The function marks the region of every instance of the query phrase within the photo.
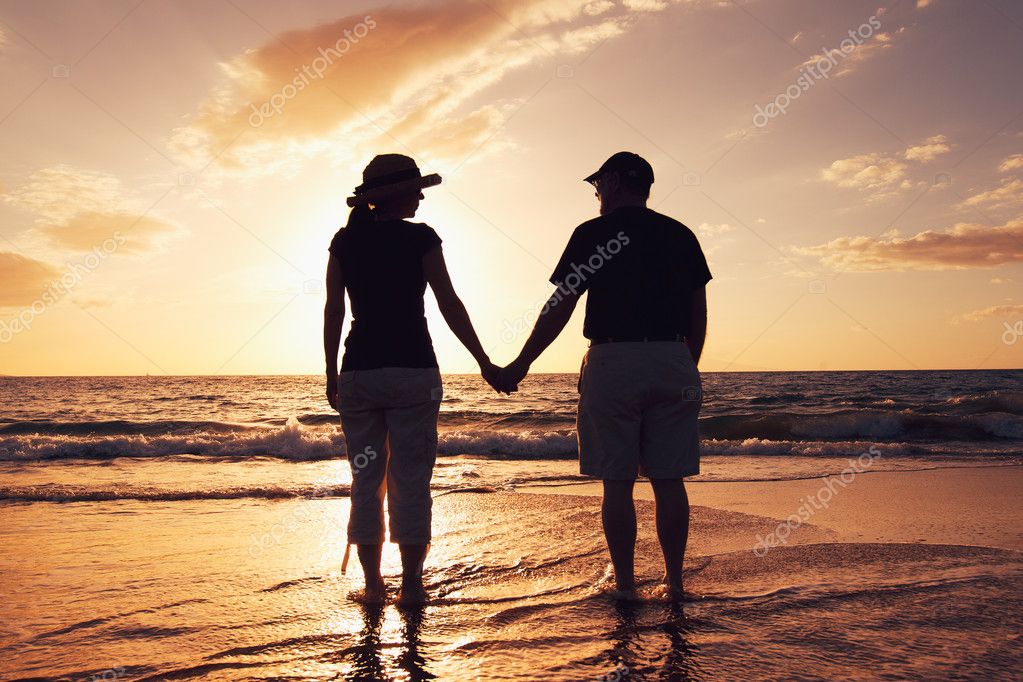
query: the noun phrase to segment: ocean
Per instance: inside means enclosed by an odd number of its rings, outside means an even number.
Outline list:
[[[529,376],[514,396],[498,396],[475,375],[446,375],[434,484],[436,537],[424,575],[434,602],[419,614],[361,607],[346,598],[361,576],[339,569],[351,478],[338,416],[326,403],[320,376],[0,377],[0,501],[4,605],[0,607],[0,679],[217,679],[234,680],[371,679],[595,680],[600,679],[867,679],[939,679],[1019,679],[1022,559],[1018,551],[975,543],[850,542],[807,523],[797,539],[760,557],[750,551],[753,536],[778,520],[710,507],[696,507],[686,569],[693,602],[677,608],[661,602],[621,605],[602,596],[607,560],[599,523],[599,499],[569,493],[587,486],[575,463],[576,374]],[[980,371],[709,373],[703,374],[702,471],[693,484],[763,484],[839,475],[869,451],[874,472],[1016,471],[1023,460],[1023,370]],[[638,573],[653,590],[659,557],[651,532],[641,532]],[[653,524],[650,504],[638,503],[641,526]],[[384,569],[396,576],[398,558],[389,548]]]

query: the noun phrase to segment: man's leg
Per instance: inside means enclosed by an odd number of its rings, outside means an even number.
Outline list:
[[[656,501],[656,522],[658,537],[664,558],[665,568],[665,581],[670,596],[681,597],[683,586],[683,563],[688,534],[690,509],[684,481],[680,479],[651,479]]]
[[[634,480],[603,480],[602,525],[614,569],[616,586],[619,591],[635,591],[634,566],[634,556],[637,531],[636,515],[633,500]]]

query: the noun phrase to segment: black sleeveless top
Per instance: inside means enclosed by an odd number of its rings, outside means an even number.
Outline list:
[[[361,224],[338,230],[328,249],[340,261],[351,304],[353,319],[351,330],[346,340],[341,371],[374,369],[383,367],[434,368],[438,365],[427,326],[424,308],[426,281],[422,260],[424,255],[443,241],[427,224],[396,220]]]

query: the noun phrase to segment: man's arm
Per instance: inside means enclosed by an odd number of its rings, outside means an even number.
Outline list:
[[[707,325],[707,306],[705,285],[692,291],[689,327],[690,333],[686,340],[689,347],[695,364],[698,364],[701,357],[705,341]]]
[[[502,371],[501,376],[502,389],[509,392],[515,389],[528,372],[531,365],[560,334],[569,321],[580,298],[580,293],[570,291],[566,292],[559,288],[547,302],[522,350],[517,358]]]
[[[328,401],[333,409],[338,409],[337,396],[338,364],[338,355],[345,314],[344,287],[344,278],[340,261],[332,254],[328,262],[326,280],[326,289],[327,297],[324,313],[324,322],[323,335],[326,364],[327,390]]]

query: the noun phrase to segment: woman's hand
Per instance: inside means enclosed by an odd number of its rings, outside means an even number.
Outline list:
[[[326,397],[331,407],[336,411],[340,412],[339,408],[338,391],[338,378],[336,374],[327,374]]]

